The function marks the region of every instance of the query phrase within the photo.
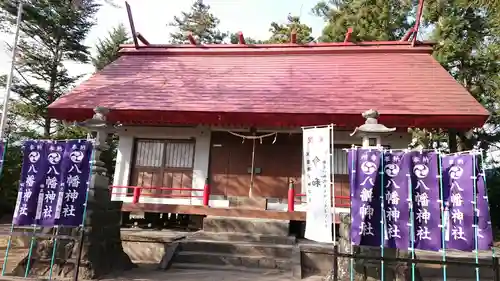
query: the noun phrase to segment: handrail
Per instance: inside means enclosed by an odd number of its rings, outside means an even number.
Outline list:
[[[203,189],[197,188],[179,188],[163,187],[141,186],[110,186],[111,195],[120,195],[125,196],[132,195],[128,192],[113,192],[114,189],[122,188],[127,189],[133,189],[132,196],[133,196],[132,203],[137,204],[139,201],[140,197],[152,197],[169,198],[178,197],[199,198],[203,198],[203,206],[209,206],[210,192],[210,187],[208,183],[208,179],[206,179],[205,184]],[[150,190],[159,190],[182,191],[203,191],[203,195],[171,194],[160,194],[142,193],[143,189]]]
[[[148,197],[171,198],[187,197],[188,198],[202,198],[203,204],[205,206],[209,206],[210,192],[210,186],[207,178],[203,189],[199,188],[178,188],[164,187],[142,186],[109,186],[112,191],[111,195],[116,195],[127,196],[132,195],[132,203],[136,204],[139,203],[140,197]],[[295,187],[294,183],[291,179],[289,183],[288,194],[288,212],[292,212],[295,211],[296,197],[306,197],[306,193],[295,193]],[[183,191],[203,191],[203,195],[179,194],[157,194],[143,193],[142,190],[160,190]],[[117,188],[129,189],[133,189],[133,193],[127,192],[113,192],[113,189],[119,189]],[[351,196],[335,195],[333,199],[349,200]],[[334,205],[337,207],[350,207],[350,203],[343,203]],[[300,204],[304,202],[299,200]]]
[[[306,193],[295,193],[294,184],[294,183],[291,179],[289,183],[288,196],[288,212],[293,212],[295,209],[295,205],[296,197],[306,197]],[[335,201],[337,199],[344,200],[350,200],[350,196],[336,195],[333,197]],[[342,203],[340,204],[335,204],[336,207],[350,207],[350,203]],[[298,202],[303,203],[303,200]]]

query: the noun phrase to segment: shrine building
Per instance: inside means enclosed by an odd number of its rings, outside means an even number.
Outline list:
[[[334,202],[337,212],[349,212],[349,192],[347,158],[344,149],[353,145],[361,145],[361,139],[349,135],[366,120],[360,114],[372,108],[380,114],[379,123],[397,130],[382,140],[383,145],[394,149],[407,148],[412,139],[407,128],[437,128],[466,131],[484,124],[490,114],[432,57],[432,44],[423,42],[413,43],[408,41],[343,43],[280,44],[249,45],[240,35],[240,44],[208,45],[155,45],[143,40],[142,44],[122,46],[119,58],[49,106],[49,115],[59,120],[80,121],[92,117],[94,107],[109,108],[108,121],[121,124],[116,133],[119,138],[112,199],[124,202],[123,211],[135,211],[281,219],[286,220],[305,220],[305,190],[301,184],[303,172],[301,127],[335,124],[333,146]],[[288,204],[290,196],[289,188],[293,189],[293,204]]]

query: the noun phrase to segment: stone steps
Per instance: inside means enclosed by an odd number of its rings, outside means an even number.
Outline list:
[[[281,245],[262,243],[241,242],[231,243],[221,241],[201,240],[190,241],[188,240],[180,241],[180,251],[195,252],[201,249],[205,252],[224,254],[234,254],[236,253],[243,256],[261,256],[288,259],[292,255],[293,245]]]
[[[228,217],[208,216],[203,221],[203,230],[207,232],[214,232],[218,233],[222,232],[245,233],[257,233],[262,235],[283,236],[289,236],[289,222],[284,220],[264,219]]]
[[[172,260],[172,268],[198,268],[202,269],[220,267],[224,270],[233,270],[242,272],[265,271],[290,272],[290,277],[297,275],[296,267],[300,265],[300,253],[296,255],[296,237],[289,237],[289,221],[262,219],[234,218],[210,216],[203,219],[203,230],[188,236],[184,239],[178,241],[178,250]]]
[[[282,259],[266,256],[246,256],[239,254],[216,253],[187,251],[180,251],[174,259],[174,264],[179,263],[189,263],[209,265],[232,266],[247,268],[275,269],[286,270],[291,270],[291,263],[289,259]]]
[[[188,237],[189,240],[193,240],[197,239],[201,240],[222,241],[227,242],[231,241],[238,242],[243,242],[266,243],[271,244],[290,245],[294,245],[296,242],[296,238],[292,236],[281,236],[275,235],[257,234],[249,233],[227,232],[214,232],[200,231],[193,234]]]
[[[174,269],[184,269],[195,270],[218,271],[226,271],[243,272],[250,273],[263,274],[282,273],[284,270],[276,269],[250,268],[240,266],[224,265],[213,265],[209,264],[189,263],[174,263],[171,268]]]

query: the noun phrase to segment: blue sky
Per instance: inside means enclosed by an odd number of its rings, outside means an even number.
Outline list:
[[[213,13],[220,18],[220,30],[233,32],[242,31],[244,35],[258,39],[265,39],[269,37],[269,28],[272,21],[285,23],[288,14],[300,16],[302,21],[312,27],[314,37],[318,37],[321,33],[324,23],[322,19],[311,15],[311,9],[319,0],[205,0],[204,2],[210,5]],[[188,11],[194,0],[127,0],[132,9],[136,30],[141,33],[152,43],[167,43],[169,39],[169,33],[174,30],[166,25],[176,16],[182,11]],[[129,27],[124,0],[114,0],[121,7],[117,8],[104,4],[97,15],[97,24],[90,33],[85,43],[93,47],[99,38],[105,37],[109,30],[121,23]],[[10,55],[5,49],[5,42],[0,42],[0,75],[8,71],[10,63]],[[71,74],[89,74],[93,72],[93,66],[73,63],[66,63]],[[10,45],[14,37],[1,35],[0,38],[4,38]]]

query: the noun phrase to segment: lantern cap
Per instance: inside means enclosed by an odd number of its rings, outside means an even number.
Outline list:
[[[380,115],[376,110],[371,109],[362,113],[362,115],[366,120],[364,124],[358,127],[356,127],[351,136],[358,136],[362,137],[368,135],[383,135],[388,134],[394,132],[397,128],[389,128],[382,124],[378,124],[378,119]]]

